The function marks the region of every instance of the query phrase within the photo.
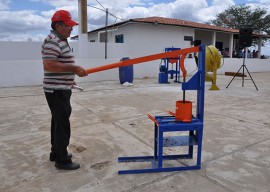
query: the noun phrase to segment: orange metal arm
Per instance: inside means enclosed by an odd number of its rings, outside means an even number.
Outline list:
[[[187,73],[187,72],[184,65],[184,61],[186,57],[186,54],[184,54],[181,56],[180,63],[180,67],[183,74],[184,79],[185,78]]]
[[[169,114],[175,117],[177,115],[171,111],[167,111]]]
[[[137,64],[154,60],[162,59],[167,58],[177,57],[180,55],[186,55],[190,53],[199,52],[199,46],[197,46],[195,47],[182,49],[169,52],[166,52],[152,55],[140,57],[132,59],[126,60],[119,62],[106,65],[89,69],[86,70],[88,74],[97,72],[111,69],[119,67],[128,66],[133,64]],[[186,72],[185,68],[184,67],[184,58],[181,65],[181,70]]]
[[[149,114],[147,114],[148,118],[152,120],[158,127],[159,125],[159,124],[157,120],[152,116]]]

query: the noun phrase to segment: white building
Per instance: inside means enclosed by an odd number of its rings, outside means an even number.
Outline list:
[[[228,48],[232,50],[238,46],[238,30],[219,27],[187,21],[157,17],[133,19],[115,24],[107,27],[108,40],[105,44],[105,38],[106,28],[102,28],[88,32],[88,42],[83,40],[86,57],[80,58],[78,41],[74,41],[70,43],[73,48],[75,55],[77,64],[86,68],[86,69],[117,62],[124,57],[134,58],[164,52],[164,48],[188,48],[198,44],[211,45],[215,45],[220,48]],[[43,67],[41,57],[41,46],[42,42],[0,42],[0,87],[20,86],[31,85],[41,85],[43,77]],[[157,77],[159,72],[159,65],[161,61],[155,60],[144,64],[134,65],[134,78],[153,77]],[[84,78],[77,78],[78,82],[83,81],[118,80],[119,76],[118,69],[111,70],[92,74]],[[270,71],[269,59],[247,59],[246,63],[250,72],[257,72]],[[232,72],[236,72],[242,64],[243,60],[236,58],[225,58],[223,67],[217,73],[222,74],[227,71]],[[188,72],[192,71],[197,67],[193,58],[186,58],[185,65]],[[270,36],[253,34],[253,38],[268,38]],[[106,54],[108,59],[104,59]]]
[[[107,46],[112,43],[124,43],[125,45],[121,51],[123,54],[122,56],[132,55],[133,57],[160,52],[166,47],[185,48],[203,44],[206,45],[214,45],[220,50],[228,48],[230,53],[234,50],[239,47],[239,40],[238,38],[239,30],[227,28],[206,24],[175,19],[158,17],[150,17],[146,18],[138,18],[132,19],[88,32],[88,41],[94,43],[105,43],[106,32],[107,34]],[[270,38],[267,35],[253,34],[253,38]],[[110,49],[107,49],[107,54],[110,55]],[[261,46],[259,46],[259,53],[260,55]],[[76,40],[78,36],[72,38]]]

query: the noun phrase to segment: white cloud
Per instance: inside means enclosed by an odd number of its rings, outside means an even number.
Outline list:
[[[108,8],[113,8],[113,7],[117,9],[118,8],[130,7],[137,6],[144,6],[146,5],[145,0],[109,0],[111,1],[105,0],[98,0],[99,3],[96,3],[98,2],[94,0],[90,0],[89,2],[88,0],[88,4],[93,5],[100,7],[99,2],[102,6],[103,4],[103,7]],[[148,2],[147,0],[146,2]]]
[[[59,7],[70,6],[78,6],[78,0],[41,0],[45,3],[51,5],[57,8]]]
[[[11,2],[11,0],[0,0],[0,11],[4,10],[8,10],[9,9],[9,5]]]
[[[37,34],[33,36],[32,34],[23,33],[14,35],[9,33],[0,33],[0,39],[3,41],[28,41],[26,40],[31,39],[33,41],[43,41],[45,37],[45,35],[43,34]]]
[[[200,22],[206,22],[215,18],[218,13],[222,12],[230,6],[235,4],[233,0],[193,0],[191,1],[183,0],[118,0],[98,0],[105,8],[109,8],[110,13],[125,20],[133,18],[156,16],[182,19],[185,20]],[[50,29],[50,19],[56,10],[63,9],[70,11],[74,20],[78,21],[78,0],[31,0],[37,5],[36,10],[38,10],[38,5],[42,6],[42,2],[53,7],[54,9],[40,12],[28,10],[14,11],[10,10],[11,0],[0,0],[0,40],[4,40],[11,37],[15,39],[23,38],[24,39],[29,36],[39,40],[41,35],[46,36]],[[105,26],[105,12],[88,6],[88,29],[91,30]],[[97,2],[96,0],[88,0],[87,3],[96,7],[102,8]],[[113,24],[116,20],[111,16],[109,16],[109,24]],[[270,5],[269,0],[260,0],[261,3]],[[75,29],[73,35],[78,31]],[[256,0],[248,2],[251,3],[256,1]],[[121,20],[117,20],[118,23]]]
[[[204,22],[204,23],[211,20],[215,19],[217,14],[218,14],[224,11],[230,6],[236,4],[232,1],[234,0],[214,0],[211,6],[207,6],[203,8],[198,10],[196,16],[197,14],[197,21]]]
[[[14,12],[8,11],[1,11],[0,14],[0,33],[14,33],[12,34],[20,33],[24,33],[37,30],[44,30],[48,29],[49,21],[41,16],[37,15],[35,11],[18,11]]]
[[[198,11],[203,8],[207,7],[207,3],[206,0],[195,0],[191,1],[181,0],[177,0],[172,3],[164,4],[165,3],[159,4],[157,4],[150,8],[150,11],[151,15],[166,17],[175,18],[192,21],[198,21],[197,17],[198,15]]]
[[[270,0],[258,0],[257,2],[258,4],[269,5],[270,4]],[[253,2],[254,4],[254,1],[250,1]]]

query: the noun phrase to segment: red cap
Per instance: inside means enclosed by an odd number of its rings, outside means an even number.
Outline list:
[[[64,10],[60,10],[56,12],[55,12],[52,18],[51,19],[52,22],[61,21],[66,25],[69,26],[73,27],[74,26],[79,24],[71,19],[71,15],[68,11]]]

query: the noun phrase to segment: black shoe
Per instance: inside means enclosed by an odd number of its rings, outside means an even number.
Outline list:
[[[66,160],[68,161],[58,162],[56,160],[55,165],[55,167],[59,169],[66,170],[75,170],[80,168],[80,164],[72,162],[71,160]]]
[[[55,161],[56,159],[56,154],[51,152],[50,155],[49,160],[51,161]],[[72,158],[72,154],[70,153],[68,153],[67,156],[70,160]]]

